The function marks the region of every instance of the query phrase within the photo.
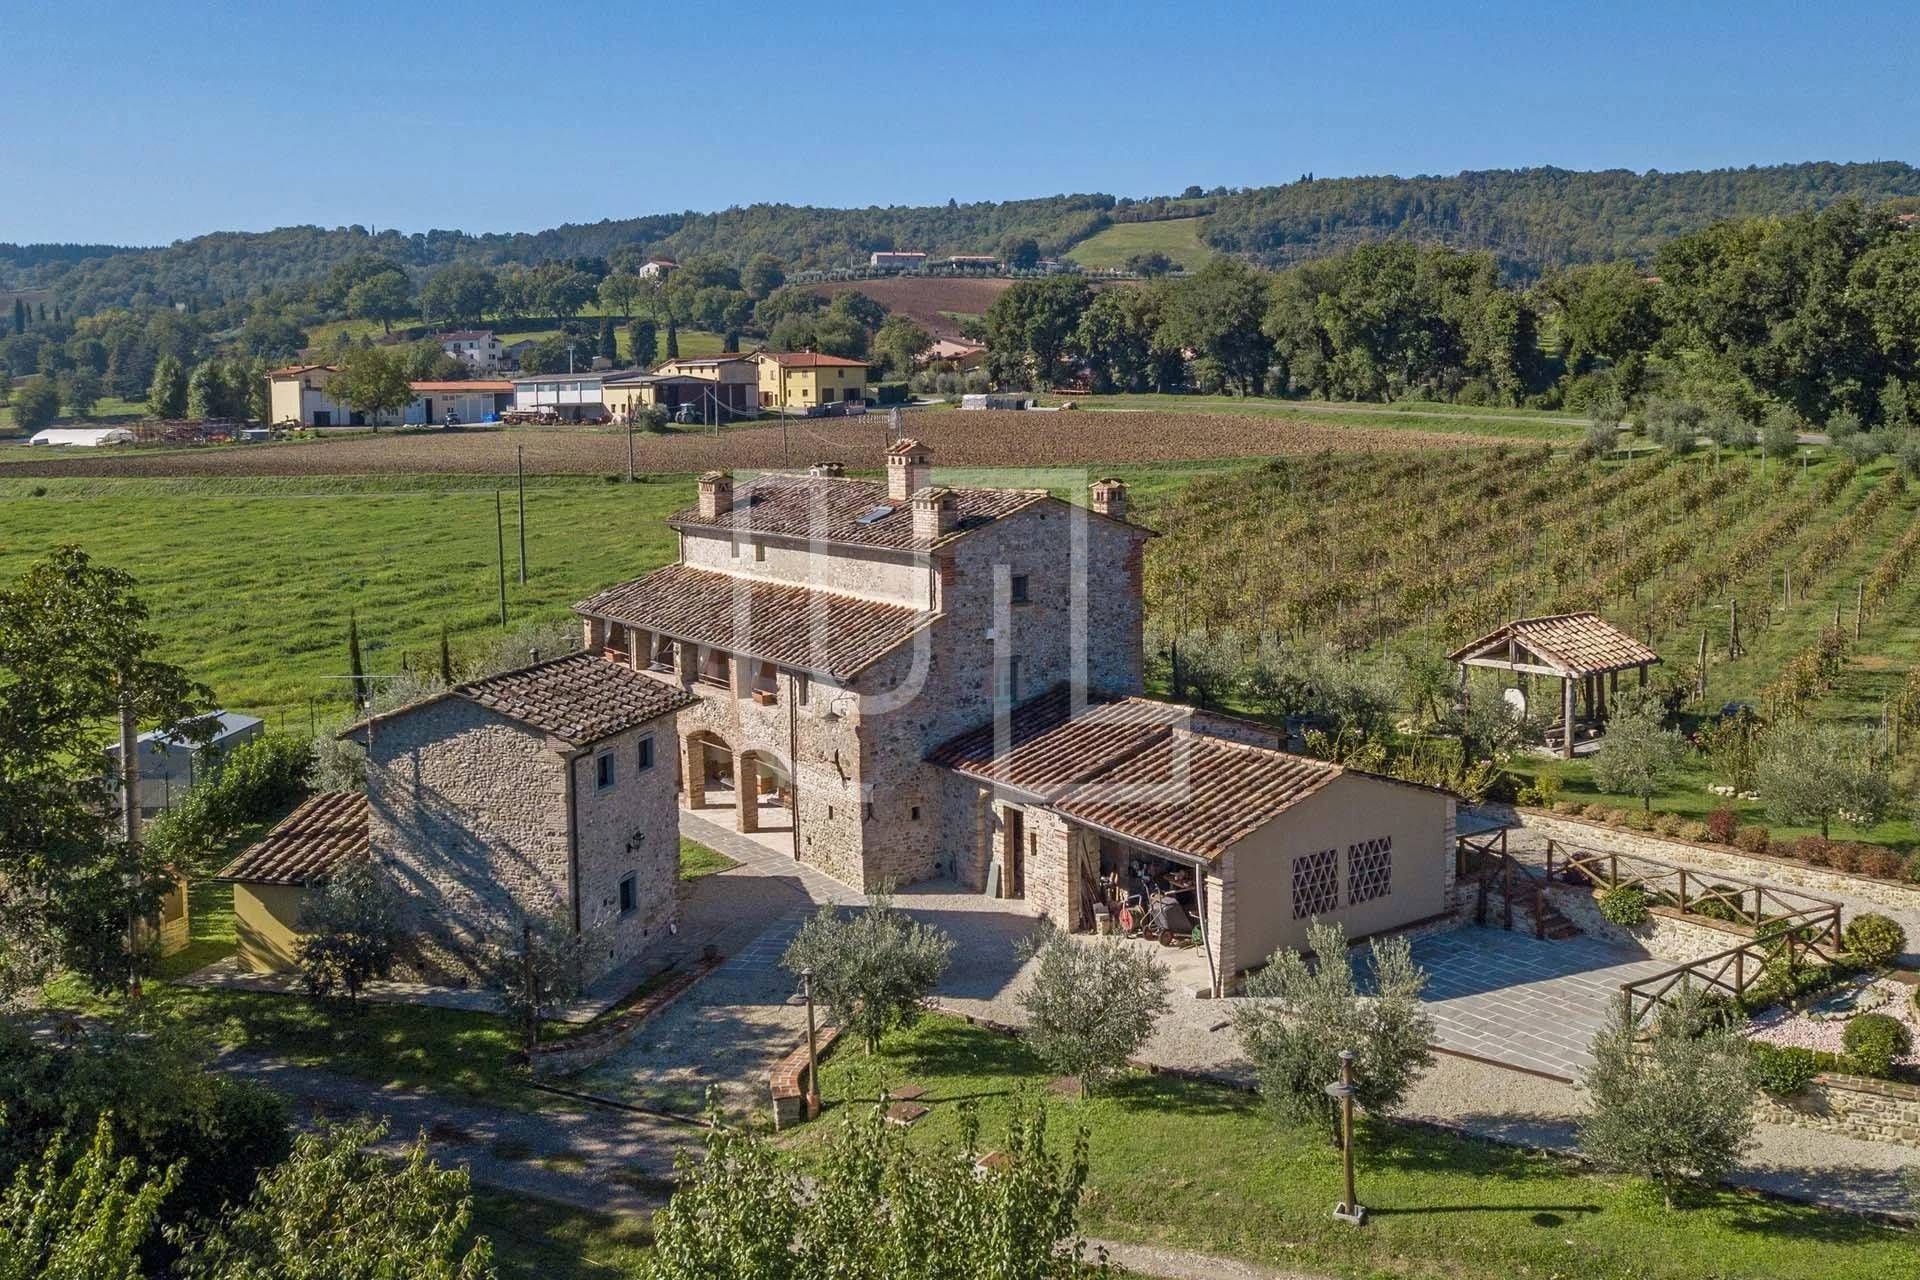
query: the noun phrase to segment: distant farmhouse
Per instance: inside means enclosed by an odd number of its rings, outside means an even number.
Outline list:
[[[767,409],[808,411],[823,406],[865,401],[869,368],[867,361],[808,352],[778,352],[760,351],[751,356],[758,370],[759,405]]]
[[[913,270],[926,266],[929,254],[922,251],[875,251],[870,254],[869,267],[875,269]]]
[[[504,367],[506,360],[505,348],[492,330],[458,330],[441,333],[437,339],[442,349],[447,355],[460,360],[475,372],[494,372]]]
[[[675,260],[664,258],[651,258],[640,267],[636,273],[640,278],[664,280],[679,268]]]

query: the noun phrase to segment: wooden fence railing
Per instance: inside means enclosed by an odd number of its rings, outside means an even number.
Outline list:
[[[1512,930],[1515,901],[1526,904],[1533,919],[1533,931],[1536,938],[1545,939],[1550,908],[1549,888],[1552,882],[1552,852],[1550,848],[1547,872],[1544,877],[1512,856],[1507,847],[1507,828],[1503,828],[1483,834],[1458,836],[1456,842],[1456,877],[1477,879],[1476,924],[1487,924],[1490,892],[1495,883],[1500,887],[1502,928]]]
[[[1621,985],[1634,1024],[1679,988],[1690,987],[1739,999],[1762,978],[1770,964],[1784,957],[1789,970],[1814,961],[1830,965],[1839,959],[1840,908],[1836,905],[1798,926],[1772,923],[1764,934],[1724,950]]]
[[[1834,916],[1832,944],[1837,947],[1839,902],[1785,888],[1726,875],[1708,875],[1694,869],[1639,855],[1568,849],[1549,839],[1547,854],[1550,877],[1557,858],[1562,876],[1604,891],[1628,886],[1639,887],[1652,903],[1690,915],[1760,930],[1778,922],[1805,921]]]

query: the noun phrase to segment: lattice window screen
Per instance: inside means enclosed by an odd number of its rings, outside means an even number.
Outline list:
[[[1389,895],[1391,891],[1392,858],[1390,837],[1382,837],[1350,845],[1348,849],[1348,904],[1354,905]]]
[[[1305,919],[1331,912],[1339,906],[1338,879],[1338,849],[1326,850],[1296,856],[1293,862],[1292,881],[1293,915],[1295,919]]]

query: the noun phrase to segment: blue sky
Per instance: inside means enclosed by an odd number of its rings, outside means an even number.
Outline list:
[[[1908,3],[1478,3],[1065,3],[647,5],[339,0],[326,5],[0,0],[0,64],[7,68],[0,146],[0,241],[162,242],[207,231],[298,224],[508,230],[766,200],[830,205],[911,204],[1089,191],[1136,195],[1289,181],[1301,174],[1433,173],[1533,165],[1671,170],[1809,160],[1920,160],[1920,6]]]

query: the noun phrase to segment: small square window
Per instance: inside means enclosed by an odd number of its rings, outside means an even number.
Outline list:
[[[619,910],[623,916],[637,910],[638,903],[636,874],[629,873],[619,881]]]
[[[596,788],[603,791],[612,787],[615,782],[615,763],[613,755],[609,752],[596,756]]]
[[[643,771],[653,768],[655,756],[655,738],[650,734],[640,738],[638,744],[638,769]]]
[[[911,820],[916,821],[920,821],[921,811],[918,805],[911,806]]]
[[[1010,598],[1012,604],[1026,604],[1030,602],[1030,580],[1028,574],[1013,574],[1010,580]]]

